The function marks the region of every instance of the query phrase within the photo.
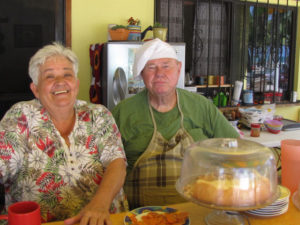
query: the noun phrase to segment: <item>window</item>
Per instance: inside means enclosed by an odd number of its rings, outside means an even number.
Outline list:
[[[243,82],[243,90],[253,92],[253,104],[289,102],[294,80],[295,42],[298,0],[292,4],[287,0],[285,5],[279,4],[271,4],[267,1],[233,0],[188,0],[176,1],[176,8],[171,0],[156,0],[156,9],[155,19],[165,25],[182,24],[182,26],[177,26],[176,32],[182,32],[182,38],[177,34],[174,40],[174,28],[170,25],[169,41],[186,41],[186,71],[192,75],[195,83],[207,97],[214,97],[217,93],[224,92],[228,96],[232,96],[232,86],[237,79]],[[174,8],[183,12],[181,16],[173,16]],[[228,100],[227,105],[232,104]],[[219,101],[218,106],[221,106]]]
[[[286,101],[290,100],[290,91],[292,90],[293,82],[294,49],[293,48],[295,40],[295,25],[292,21],[296,21],[296,9],[292,7],[277,5],[272,5],[253,3],[245,3],[241,4],[235,4],[233,9],[234,13],[234,21],[239,21],[233,28],[233,32],[237,35],[233,38],[235,43],[241,43],[237,45],[232,44],[233,52],[241,52],[236,56],[231,56],[235,63],[231,66],[233,71],[240,71],[240,75],[236,74],[234,77],[244,81],[244,90],[251,90],[254,94],[254,103],[259,104]]]

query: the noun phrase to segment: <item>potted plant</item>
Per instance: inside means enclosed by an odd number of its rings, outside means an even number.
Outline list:
[[[140,21],[139,19],[135,19],[132,17],[131,17],[126,21],[128,22],[128,26],[127,26],[129,31],[130,31],[129,35],[128,40],[135,41],[140,41],[141,39],[141,30]]]
[[[127,40],[130,32],[127,28],[126,26],[122,25],[117,25],[113,26],[113,27],[109,29],[109,33],[112,40]]]
[[[166,41],[167,33],[168,28],[164,27],[161,23],[157,22],[156,22],[153,27],[153,36],[154,38],[158,38],[162,40],[162,41]]]

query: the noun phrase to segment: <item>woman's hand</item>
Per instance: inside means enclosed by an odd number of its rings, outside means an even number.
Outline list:
[[[126,164],[123,158],[119,158],[112,161],[108,166],[105,172],[100,185],[95,195],[89,203],[75,216],[68,219],[64,221],[65,225],[72,225],[78,223],[81,225],[112,225],[110,218],[109,211],[112,201],[116,194],[119,192],[123,185],[125,179],[126,173]]]
[[[105,209],[101,208],[100,209],[96,207],[93,206],[92,202],[91,202],[83,208],[80,212],[80,213],[73,217],[66,219],[64,222],[65,225],[70,225],[77,224],[77,223],[81,225],[112,225],[112,223],[110,219],[109,211]]]

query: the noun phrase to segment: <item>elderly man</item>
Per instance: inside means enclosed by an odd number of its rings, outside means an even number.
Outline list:
[[[176,87],[180,74],[181,64],[177,59],[176,53],[172,46],[158,39],[147,42],[137,50],[133,70],[134,76],[143,78],[146,89],[132,97],[124,100],[115,107],[112,112],[115,118],[120,130],[128,162],[128,175],[126,179],[125,189],[129,202],[131,208],[147,205],[162,205],[176,203],[184,201],[175,189],[175,183],[179,176],[183,155],[182,157],[183,150],[193,142],[209,138],[226,137],[238,137],[239,135],[215,106],[209,100],[204,97]]]

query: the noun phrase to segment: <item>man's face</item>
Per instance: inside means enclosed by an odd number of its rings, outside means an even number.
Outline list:
[[[175,59],[171,58],[161,58],[159,59],[154,59],[147,62],[142,72],[142,76],[145,85],[148,90],[152,95],[159,96],[164,96],[170,94],[174,94],[176,87],[180,74],[181,66],[181,62],[179,62]]]
[[[47,59],[44,64],[40,66],[40,70],[38,80],[38,86],[32,83],[30,87],[34,94],[40,101],[47,110],[53,110],[57,109],[61,107],[73,107],[79,90],[79,81],[75,75],[72,64],[68,59],[62,56],[54,56]]]

